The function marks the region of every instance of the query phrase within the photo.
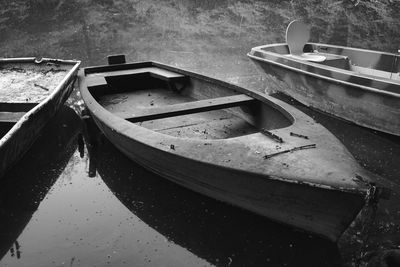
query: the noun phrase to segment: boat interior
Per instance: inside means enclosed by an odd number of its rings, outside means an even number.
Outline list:
[[[286,30],[286,47],[277,51],[273,51],[278,53],[283,52],[284,55],[292,56],[300,60],[315,62],[325,65],[351,71],[373,77],[377,77],[392,80],[400,80],[400,55],[393,54],[361,49],[314,43],[308,43],[310,36],[310,29],[308,25],[298,20],[291,21]]]
[[[307,70],[321,75],[369,87],[374,83],[372,87],[380,90],[399,94],[400,74],[400,55],[380,53],[359,49],[312,43],[308,43],[303,47],[304,54],[319,54],[325,57],[324,61],[317,62],[313,61]],[[275,44],[261,47],[261,53],[256,51],[254,56],[263,58],[262,52],[277,54],[287,57],[289,54],[289,49],[287,44]],[[302,61],[301,59],[291,63],[295,68],[300,68],[297,62]],[[304,60],[306,64],[311,61]],[[318,68],[319,64],[322,67]]]
[[[0,140],[25,114],[38,104],[39,103],[14,103],[0,102]]]
[[[293,120],[290,114],[273,106],[268,102],[264,102],[242,93],[235,87],[225,83],[198,75],[189,75],[181,73],[177,70],[166,69],[161,66],[154,65],[150,62],[146,64],[140,63],[116,65],[123,69],[118,70],[114,65],[107,66],[99,72],[90,73],[90,68],[85,70],[85,78],[88,90],[100,105],[113,114],[138,125],[158,132],[181,138],[212,139],[223,139],[246,135],[262,131],[267,135],[273,135],[270,130],[291,125]]]
[[[399,88],[400,80],[400,54],[387,53],[355,48],[307,42],[310,35],[308,26],[300,21],[292,21],[289,25],[286,32],[286,43],[268,45],[257,47],[252,50],[252,56],[276,62],[280,62],[281,58],[285,58],[296,59],[282,62],[283,64],[312,73],[332,78],[339,81],[347,82],[379,90],[385,92],[400,94]]]
[[[24,63],[16,62],[4,63],[0,60],[0,138],[4,136],[13,126],[24,115],[37,105],[52,92],[61,81],[72,66],[65,66],[57,64],[48,64],[50,63],[40,64]]]

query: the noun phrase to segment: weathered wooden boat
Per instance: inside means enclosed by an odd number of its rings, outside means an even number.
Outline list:
[[[150,170],[168,179],[192,190],[262,215],[277,221],[321,235],[331,240],[337,240],[363,207],[369,206],[370,201],[377,199],[379,190],[371,183],[374,176],[360,167],[352,156],[338,140],[324,128],[309,117],[285,103],[271,97],[195,73],[154,62],[146,62],[126,64],[124,58],[111,57],[109,66],[87,67],[78,75],[82,97],[95,122],[107,138],[121,151],[130,158]]]
[[[68,97],[72,90],[80,62],[76,61],[42,58],[1,58],[0,63],[0,177],[13,165],[17,162],[33,143],[46,123],[57,111],[63,104]]]
[[[308,106],[365,127],[394,135],[400,136],[400,54],[395,54],[341,46],[316,43],[307,43],[309,32],[305,25],[295,21],[289,25],[286,36],[287,42],[283,43],[265,45],[252,48],[248,56],[266,75],[273,90],[281,91]]]

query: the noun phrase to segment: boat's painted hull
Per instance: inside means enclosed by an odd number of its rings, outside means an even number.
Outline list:
[[[19,160],[35,141],[39,135],[41,130],[46,124],[56,113],[68,98],[74,87],[76,76],[80,62],[76,61],[65,61],[59,60],[61,64],[65,63],[73,66],[57,89],[53,91],[51,95],[33,108],[14,125],[7,134],[0,139],[0,179],[4,174],[5,172],[15,164]],[[34,58],[22,59],[26,62],[32,61],[33,63]]]
[[[267,54],[261,55],[252,51],[249,55],[252,60],[267,77],[269,89],[283,92],[304,104],[311,107],[362,126],[394,135],[400,136],[400,82],[397,86],[398,90],[397,94],[393,92],[380,90],[373,88],[375,79],[370,77],[362,77],[370,80],[370,86],[361,85],[354,83],[351,76],[341,75],[340,71],[335,73],[332,68],[324,69],[323,66],[320,68],[313,68],[318,64],[306,62],[297,62],[289,58]],[[395,81],[389,86],[396,87]]]

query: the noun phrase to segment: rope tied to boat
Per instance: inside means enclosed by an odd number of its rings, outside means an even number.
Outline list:
[[[366,204],[360,216],[360,220],[361,228],[357,233],[359,237],[360,242],[360,246],[359,250],[355,259],[357,265],[360,266],[364,259],[368,253],[367,251],[370,235],[371,230],[374,222],[376,218],[377,208],[378,210],[379,191],[374,183],[366,183],[369,187],[366,194],[365,199]]]

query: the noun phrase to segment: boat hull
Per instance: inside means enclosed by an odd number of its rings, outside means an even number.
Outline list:
[[[397,85],[398,93],[392,92],[385,92],[381,90],[375,90],[364,85],[360,85],[352,82],[353,77],[349,76],[344,79],[338,73],[332,72],[332,68],[324,71],[330,75],[324,76],[323,67],[315,73],[312,65],[318,65],[313,63],[307,63],[291,62],[291,59],[269,55],[260,56],[256,53],[251,52],[249,56],[258,68],[265,74],[268,81],[269,90],[282,92],[292,97],[305,105],[337,117],[354,123],[358,125],[394,135],[400,136],[400,83]],[[368,78],[372,87],[374,82],[374,78]],[[396,87],[392,83],[390,87]]]
[[[242,208],[272,219],[325,237],[333,241],[337,240],[364,205],[365,201],[362,195],[348,193],[332,190],[323,189],[306,185],[273,180],[249,173],[237,171],[193,160],[163,151],[139,142],[122,135],[105,124],[96,115],[95,114],[93,117],[97,125],[107,138],[123,153],[128,157],[151,171],[171,181],[189,189],[216,199]]]
[[[79,62],[75,61],[64,61],[65,63],[73,66],[63,81],[52,94],[33,108],[12,127],[0,140],[0,179],[5,173],[5,172],[18,162],[18,161],[32,145],[38,137],[42,129],[46,124],[56,113],[62,106],[69,96],[73,89],[79,65]],[[24,59],[25,62],[33,61],[33,59]]]

